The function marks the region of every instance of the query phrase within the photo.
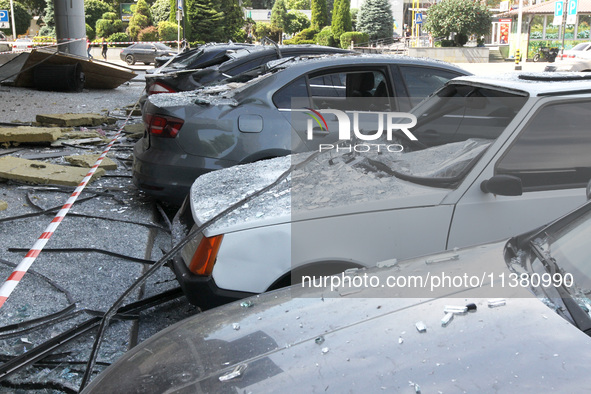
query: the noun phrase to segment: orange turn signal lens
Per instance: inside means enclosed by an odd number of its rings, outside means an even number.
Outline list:
[[[211,275],[217,256],[218,251],[224,235],[218,235],[210,238],[204,236],[199,244],[196,251],[193,256],[189,265],[189,270],[194,274],[207,276]]]

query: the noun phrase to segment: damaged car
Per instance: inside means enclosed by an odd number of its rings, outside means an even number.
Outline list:
[[[265,46],[258,45],[237,48],[220,52],[208,62],[201,61],[198,65],[194,63],[179,69],[179,65],[185,64],[186,61],[178,61],[172,64],[175,70],[171,70],[170,65],[164,69],[154,73],[146,75],[146,91],[148,95],[159,93],[171,93],[194,90],[202,86],[222,81],[255,68],[266,63],[277,59],[305,55],[315,55],[341,53],[350,53],[351,51],[338,48],[314,45]]]
[[[363,133],[355,133],[357,139],[339,144],[325,144],[312,153],[300,154],[231,168],[201,176],[193,184],[189,197],[178,215],[176,234],[202,230],[173,262],[172,267],[187,297],[192,303],[207,308],[232,300],[299,282],[306,275],[326,275],[375,265],[379,261],[394,257],[399,259],[492,241],[539,226],[582,204],[585,200],[585,187],[591,176],[591,134],[587,123],[591,113],[591,80],[588,75],[556,74],[557,81],[547,81],[547,74],[521,74],[500,76],[456,78],[405,116],[416,119],[405,131],[404,121],[389,139],[362,141]],[[312,113],[292,111],[301,124],[315,125],[309,119]],[[317,109],[327,122],[334,122],[337,111]],[[349,119],[363,116],[359,111],[352,111]],[[398,122],[390,118],[381,124]],[[327,128],[339,128],[334,123]]]
[[[354,98],[371,99],[385,111],[407,111],[450,79],[469,73],[457,67],[443,62],[399,56],[369,55],[334,55],[309,59],[293,58],[279,59],[264,68],[264,74],[257,71],[243,73],[219,85],[211,85],[192,92],[152,95],[143,107],[144,135],[134,147],[133,182],[139,189],[156,198],[180,205],[197,177],[211,171],[233,166],[286,155],[290,153],[314,150],[322,143],[332,143],[339,138],[325,129],[315,131],[316,138],[313,142],[306,138],[305,126],[294,131],[291,114],[292,98],[303,100],[303,107],[322,108]]]
[[[503,241],[402,261],[384,261],[381,268],[364,269],[328,278],[328,284],[300,285],[264,294],[198,314],[164,330],[132,349],[95,379],[83,393],[124,392],[292,392],[347,392],[351,391],[409,393],[448,392],[579,392],[582,387],[590,387],[591,347],[591,281],[588,258],[591,254],[591,207],[589,203],[544,228]],[[401,285],[411,272],[418,284],[426,284],[423,288]],[[347,285],[368,276],[377,286]],[[452,284],[436,287],[436,278],[454,278]],[[455,280],[466,277],[468,284]]]

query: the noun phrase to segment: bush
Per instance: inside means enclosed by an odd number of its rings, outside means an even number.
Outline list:
[[[131,41],[129,36],[125,33],[121,32],[118,32],[113,34],[107,38],[107,41],[112,42],[127,42]],[[120,47],[125,47],[129,45],[130,44],[119,44],[113,46]],[[95,40],[95,42],[100,42],[100,40]]]
[[[293,39],[289,40],[284,40],[283,43],[285,45],[296,45],[312,44],[316,44],[316,41],[314,40],[300,40],[296,41]]]
[[[138,34],[138,41],[158,41],[158,31],[157,27],[153,26],[149,26],[141,30]]]
[[[158,35],[160,38],[160,40],[167,41],[173,41],[178,39],[178,25],[168,21],[165,21],[158,23]],[[182,26],[181,28],[181,38],[182,36]]]
[[[332,31],[331,27],[327,26],[328,27],[324,27],[317,35],[316,38],[316,42],[320,45],[327,46],[336,47],[336,42],[332,33]]]
[[[342,34],[340,38],[340,42],[341,48],[345,49],[349,48],[352,40],[356,44],[369,43],[369,38],[368,34],[359,32],[347,32]]]
[[[118,18],[117,14],[110,12],[104,13],[102,19],[97,20],[96,24],[95,31],[96,36],[101,37],[107,37],[113,34],[121,31],[123,26],[122,21]]]
[[[261,22],[257,22],[255,26],[255,34],[256,38],[260,41],[265,37],[267,37],[277,42],[278,42],[280,38],[282,33],[281,29],[274,27],[267,23]]]
[[[479,2],[475,2],[471,0],[447,0],[435,4],[429,8],[429,16],[422,27],[427,31],[430,31],[434,37],[443,37],[447,38],[455,33],[455,46],[462,46],[467,41],[467,37],[473,34],[480,36],[488,34],[491,28],[490,18],[491,14],[487,7]]]
[[[87,39],[91,40],[95,40],[94,39],[96,36],[94,29],[88,24],[86,24],[86,35]]]
[[[55,42],[55,37],[49,36],[37,36],[33,38],[32,41],[36,43],[42,43]]]
[[[303,30],[299,33],[295,35],[292,39],[288,40],[284,40],[283,43],[287,45],[294,44],[315,44],[316,42],[315,38],[318,33],[318,31],[312,28],[308,28]]]

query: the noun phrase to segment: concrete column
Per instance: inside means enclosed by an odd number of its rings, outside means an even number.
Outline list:
[[[66,41],[73,38],[82,38],[86,37],[84,2],[81,0],[53,0],[54,4],[55,12],[56,34],[58,43]],[[87,57],[86,48],[86,39],[59,46],[59,51],[68,53],[84,57]]]

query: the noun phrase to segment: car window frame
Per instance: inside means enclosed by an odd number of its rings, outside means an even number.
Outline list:
[[[406,67],[414,69],[418,69],[420,68],[424,69],[439,70],[447,72],[452,74],[456,74],[455,77],[448,80],[449,81],[458,77],[465,76],[465,74],[462,74],[457,71],[443,67],[439,67],[431,65],[420,65],[402,64],[395,64],[398,72],[397,76],[401,81],[405,92],[405,96],[400,96],[406,98],[411,109],[415,107],[420,101],[414,104],[411,100],[410,92],[407,84],[404,75],[402,67]],[[434,89],[432,93],[439,89]],[[421,99],[422,100],[429,96],[426,96]],[[444,84],[440,88],[446,85]]]
[[[493,174],[496,175],[507,174],[503,172],[499,172],[498,167],[502,163],[504,158],[509,154],[515,145],[519,142],[520,138],[523,134],[535,120],[536,116],[541,113],[550,106],[555,105],[566,104],[576,102],[587,102],[591,104],[591,96],[577,97],[573,96],[567,97],[564,96],[560,97],[555,96],[555,97],[545,99],[531,109],[530,112],[518,128],[515,135],[511,140],[508,147],[503,152],[495,161],[493,169]],[[589,180],[584,183],[586,184],[580,183],[568,185],[562,184],[530,186],[523,186],[523,192],[533,192],[546,191],[561,190],[585,188]]]

